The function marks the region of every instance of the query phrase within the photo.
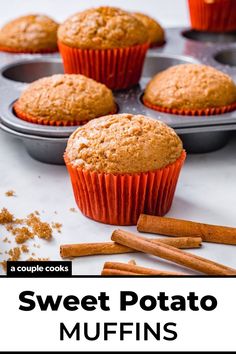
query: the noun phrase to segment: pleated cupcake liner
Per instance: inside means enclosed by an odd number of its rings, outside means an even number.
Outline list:
[[[189,4],[190,17],[191,23],[192,28],[198,30],[202,31],[219,32],[225,32],[232,31],[236,30],[236,0],[216,0],[212,2],[208,2],[203,0],[188,0]]]
[[[51,49],[49,48],[39,50],[33,49],[22,49],[12,48],[8,47],[0,46],[0,52],[5,52],[15,54],[47,54],[54,53],[58,52],[58,48]]]
[[[70,177],[76,203],[84,215],[96,221],[108,224],[117,225],[136,225],[140,214],[143,213],[162,216],[168,212],[171,206],[180,172],[186,157],[186,153],[184,150],[178,160],[165,168],[150,172],[129,174],[118,174],[91,172],[72,165],[66,153],[65,152],[64,158]]]
[[[230,105],[223,106],[221,107],[217,107],[202,109],[195,109],[197,110],[191,109],[183,109],[169,108],[152,104],[143,98],[142,97],[142,101],[144,105],[151,109],[165,113],[178,115],[195,116],[203,116],[218,115],[227,113],[235,110],[236,108],[236,102]]]
[[[79,49],[70,47],[58,41],[58,45],[63,61],[64,69],[65,73],[72,74],[82,74],[104,84],[111,89],[126,89],[138,84],[141,76],[144,60],[149,44],[147,43],[124,48],[104,49]]]
[[[36,124],[44,125],[57,126],[80,126],[85,124],[92,119],[76,120],[72,121],[66,120],[60,120],[48,118],[40,117],[35,117],[31,115],[25,113],[20,110],[18,106],[16,101],[13,106],[13,110],[16,116],[21,119],[28,122]],[[117,107],[115,110],[107,114],[115,114],[117,111]],[[95,119],[100,117],[95,117],[97,118],[92,118]]]

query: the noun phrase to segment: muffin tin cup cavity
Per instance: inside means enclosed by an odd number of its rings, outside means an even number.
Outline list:
[[[63,165],[64,163],[63,155],[66,147],[67,142],[67,138],[50,138],[37,136],[26,134],[21,133],[11,129],[1,123],[0,128],[7,133],[15,137],[20,139],[23,143],[29,155],[36,160],[49,164]]]
[[[183,145],[187,152],[192,154],[201,153],[206,153],[214,151],[222,148],[226,145],[228,141],[230,136],[230,132],[226,131],[218,131],[214,132],[205,132],[197,133],[181,134],[179,135],[183,143]]]
[[[167,44],[162,48],[149,50],[145,59],[140,84],[128,90],[115,91],[114,96],[119,108],[119,113],[142,114],[162,121],[176,130],[181,136],[188,152],[206,152],[215,150],[221,147],[226,143],[228,136],[228,131],[236,129],[236,110],[225,114],[208,116],[189,116],[177,115],[159,112],[144,106],[140,100],[146,85],[155,74],[174,65],[189,63],[201,63],[219,66],[214,59],[214,54],[226,49],[216,43],[213,47],[204,43],[186,40],[181,34],[184,28],[172,28],[167,30]],[[12,109],[13,104],[18,98],[26,83],[30,83],[36,79],[54,74],[63,73],[63,65],[59,57],[53,56],[19,56],[0,53],[0,92],[1,98],[0,115],[4,130],[21,139],[30,155],[38,160],[49,163],[64,163],[62,155],[65,149],[67,139],[75,130],[77,126],[61,127],[30,123],[15,116]],[[224,71],[235,79],[235,68],[225,64]],[[195,48],[190,56],[184,55],[187,43]],[[45,152],[45,146],[50,150]]]
[[[72,74],[82,74],[104,84],[111,89],[127,89],[139,83],[146,53],[148,48],[148,44],[143,44],[125,48],[106,49],[102,50],[84,49],[72,48],[64,44],[59,42],[59,48],[63,61],[65,73]]]
[[[190,29],[191,30],[186,30],[182,32],[182,36],[189,40],[206,43],[219,44],[233,43],[236,42],[236,31],[232,32],[222,33],[216,33],[201,31]]]
[[[17,82],[26,83],[30,83],[36,80],[46,76],[50,76],[56,74],[61,74],[64,72],[62,63],[61,63],[60,59],[56,60],[44,60],[40,58],[36,60],[29,60],[19,61],[6,66],[6,67],[2,68],[1,73],[2,77],[9,80]]]
[[[72,184],[76,202],[83,214],[92,219],[103,223],[117,225],[136,225],[140,214],[144,213],[164,216],[169,210],[171,206],[180,172],[186,157],[184,150],[179,159],[174,163],[162,169],[153,172],[116,175],[105,173],[90,172],[73,166],[65,154],[65,160]]]
[[[235,67],[236,67],[236,48],[232,49],[229,49],[220,51],[215,54],[214,59],[218,62],[224,65]]]

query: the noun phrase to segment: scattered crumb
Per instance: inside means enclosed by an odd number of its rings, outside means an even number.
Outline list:
[[[40,248],[40,245],[39,244],[35,244],[34,242],[33,247],[36,248]]]
[[[6,236],[3,240],[4,243],[7,243],[8,242],[8,238]]]
[[[61,230],[62,224],[57,222],[52,222],[52,228],[57,230],[58,233],[61,233]]]
[[[36,254],[34,252],[30,255],[35,256]]]
[[[71,212],[77,212],[76,208],[73,207],[69,209]]]
[[[133,259],[131,259],[128,263],[128,264],[135,265],[136,265],[136,261]]]
[[[0,264],[1,264],[4,271],[5,273],[7,270],[7,263],[5,259],[4,261],[0,262]]]
[[[22,227],[20,228],[16,228],[12,230],[12,232],[15,237],[15,239],[16,243],[21,244],[25,242],[30,239],[34,238],[34,236],[32,232],[26,227]]]
[[[34,214],[39,216],[40,214],[38,210],[37,209],[34,213]]]
[[[1,212],[0,213],[0,224],[5,224],[13,222],[14,218],[14,217],[6,208],[2,208]]]
[[[35,214],[31,213],[32,214],[28,215],[27,220],[26,222],[28,226],[32,227],[33,232],[40,238],[48,240],[51,239],[52,235],[52,229],[48,223],[44,222],[41,221]]]
[[[24,245],[21,246],[21,251],[24,253],[28,253],[29,251],[28,246]]]
[[[7,260],[11,261],[15,261],[19,260],[21,253],[21,251],[19,247],[15,247],[15,248],[10,249],[8,253],[10,256],[11,257]]]
[[[53,213],[57,215],[59,213],[57,211],[53,211],[55,212]]]
[[[16,196],[15,191],[14,190],[10,190],[6,192],[5,191],[5,195],[8,197],[11,197]]]
[[[26,260],[28,261],[49,261],[49,258],[35,258],[31,257]]]

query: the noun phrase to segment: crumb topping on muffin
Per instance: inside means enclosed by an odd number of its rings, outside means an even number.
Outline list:
[[[203,109],[227,106],[236,102],[236,86],[230,76],[212,67],[198,64],[183,64],[171,67],[166,70],[159,73],[150,81],[146,88],[144,95],[144,100],[154,105],[168,108],[185,109]]]
[[[165,39],[165,35],[164,30],[160,24],[155,20],[149,16],[146,15],[142,13],[134,13],[133,15],[139,20],[141,21],[146,28],[148,32],[148,35],[149,41],[151,45],[160,44],[164,43]]]
[[[122,114],[110,115],[96,119],[79,128],[70,136],[66,150],[66,155],[72,165],[91,171],[119,174],[126,173],[137,173],[157,170],[165,167],[170,164],[175,162],[180,156],[183,150],[182,142],[173,129],[161,122],[142,115]]]
[[[43,15],[27,15],[15,19],[9,22],[1,28],[0,33],[0,47],[5,47],[10,49],[23,50],[52,50],[57,49],[57,34],[58,24],[53,20],[47,16]]]
[[[57,120],[78,121],[88,120],[114,112],[116,105],[113,96],[112,91],[104,85],[82,75],[68,74],[59,74],[40,79],[30,84],[22,94],[16,103],[18,109],[26,114],[35,117],[40,117]]]
[[[98,49],[121,48],[141,44],[148,42],[148,36],[147,31],[144,25],[132,15],[129,13],[120,9],[111,7],[101,7],[97,8],[94,8],[75,14],[65,21],[58,29],[58,37],[61,42],[69,46],[84,49]]]

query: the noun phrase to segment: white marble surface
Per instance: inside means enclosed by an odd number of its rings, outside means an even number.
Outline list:
[[[54,221],[62,222],[63,226],[61,234],[54,233],[54,239],[50,242],[36,239],[29,242],[31,251],[36,253],[40,257],[48,257],[52,260],[59,260],[59,244],[64,243],[95,242],[108,241],[112,231],[116,227],[101,224],[86,218],[78,211],[74,213],[68,210],[75,205],[68,175],[65,167],[49,165],[38,162],[29,157],[20,141],[0,132],[0,164],[1,168],[0,205],[6,207],[18,217],[23,217],[35,210],[40,210],[42,219],[49,222]],[[236,208],[235,204],[236,196],[235,180],[236,172],[236,140],[234,136],[226,147],[216,152],[199,155],[189,155],[181,176],[172,208],[168,215],[174,217],[196,220],[208,223],[236,226],[235,216]],[[73,274],[99,274],[104,262],[109,260],[126,261],[134,258],[139,265],[150,266],[162,269],[176,270],[178,267],[164,261],[156,260],[152,257],[136,253],[123,255],[85,257],[73,260]],[[235,247],[215,244],[204,244],[203,248],[192,252],[236,268]],[[10,189],[15,189],[17,197],[7,197],[3,194]],[[13,246],[0,241],[0,249],[5,250]],[[5,237],[6,231],[1,226],[1,240]],[[34,243],[41,244],[40,250],[32,247]],[[124,229],[135,231],[135,227],[124,227]]]
[[[48,257],[52,260],[60,260],[59,251],[60,243],[96,242],[109,240],[112,231],[115,227],[96,223],[86,218],[78,211],[74,213],[68,210],[75,205],[68,175],[65,167],[44,164],[36,161],[29,157],[20,141],[0,132],[0,207],[6,207],[17,217],[23,217],[35,210],[40,210],[42,219],[49,222],[56,221],[63,223],[62,234],[54,233],[54,239],[50,242],[39,240],[29,242],[31,252],[35,252],[38,257]],[[200,221],[208,223],[236,226],[236,189],[235,185],[236,167],[236,140],[234,136],[226,147],[213,153],[198,155],[189,155],[181,176],[172,208],[168,215],[174,217]],[[19,14],[34,12],[42,12],[50,14],[60,21],[70,14],[85,7],[108,3],[104,1],[90,1],[84,2],[59,0],[55,1],[51,0],[11,0],[10,2],[0,1],[0,24]],[[108,2],[109,4],[144,11],[162,20],[165,26],[187,25],[188,21],[187,11],[183,0],[167,0],[129,1],[117,0]],[[145,255],[137,254],[130,255],[102,256],[80,258],[73,261],[73,274],[100,274],[104,261],[109,260],[127,261],[133,258],[141,265],[173,270],[179,269],[177,266]],[[192,252],[236,268],[235,247],[212,244],[206,244],[200,249]],[[7,234],[4,228],[0,226],[0,250],[5,251],[14,245],[1,242]],[[16,197],[9,198],[5,196],[5,192],[13,188],[16,192]],[[40,249],[33,248],[33,243],[41,244]],[[135,232],[135,227],[126,227],[124,228]],[[0,259],[4,258],[1,254]]]

